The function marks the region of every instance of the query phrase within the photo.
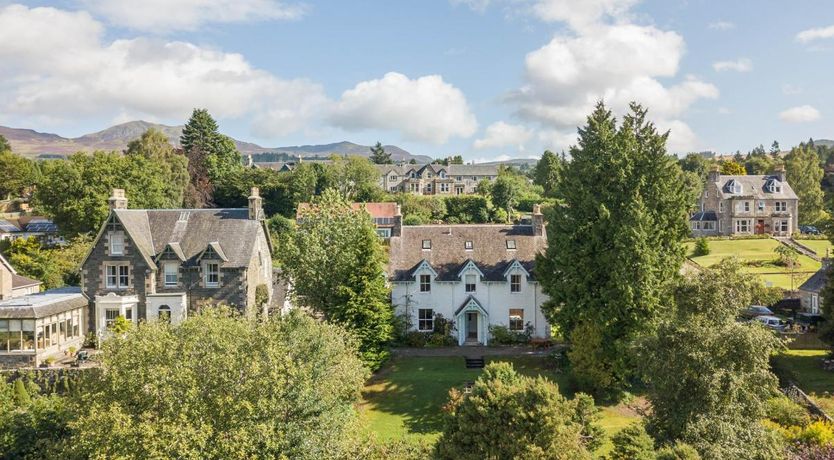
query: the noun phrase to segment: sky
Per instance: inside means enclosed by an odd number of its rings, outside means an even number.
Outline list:
[[[194,107],[207,108],[227,135],[269,147],[350,141],[369,145],[379,141],[436,158],[460,153],[469,161],[538,157],[545,148],[559,152],[576,143],[576,132],[599,99],[621,117],[631,100],[643,104],[660,130],[669,130],[668,149],[674,153],[710,150],[722,153],[748,150],[776,139],[784,149],[810,138],[834,138],[834,5],[822,0],[767,1],[657,0],[305,0],[87,0],[16,2],[0,0],[0,125],[33,129],[73,137],[136,119],[175,125],[184,123]]]

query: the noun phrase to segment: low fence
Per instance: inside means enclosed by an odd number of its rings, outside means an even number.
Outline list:
[[[834,419],[830,416],[811,398],[791,381],[782,391],[789,399],[807,408],[811,414],[820,418],[830,423],[834,423]]]

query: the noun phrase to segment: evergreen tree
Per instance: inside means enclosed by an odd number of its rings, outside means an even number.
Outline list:
[[[600,102],[580,131],[579,144],[571,149],[572,160],[567,164],[556,192],[566,205],[554,208],[548,215],[548,249],[537,260],[537,275],[550,299],[543,307],[549,319],[573,342],[584,338],[573,333],[578,327],[595,329],[600,337],[580,349],[588,352],[592,359],[580,356],[575,352],[569,354],[572,363],[589,363],[590,367],[573,365],[574,373],[593,391],[617,391],[627,387],[633,368],[630,351],[635,339],[652,328],[667,300],[664,295],[668,283],[676,277],[684,257],[681,242],[689,233],[686,223],[688,194],[682,172],[674,158],[666,153],[665,145],[668,134],[659,134],[652,123],[646,121],[646,110],[634,103],[618,130],[614,116]]]
[[[777,158],[781,150],[780,145],[778,141],[774,140],[772,144],[770,149],[770,153],[772,157]]]
[[[563,162],[559,157],[549,150],[545,150],[541,158],[537,163],[533,172],[533,182],[537,185],[541,186],[544,190],[545,197],[552,197],[560,179],[563,167]]]
[[[205,109],[195,109],[184,127],[180,140],[181,145],[188,159],[188,166],[190,178],[190,185],[186,200],[190,206],[199,207],[213,204],[213,190],[216,183],[225,179],[232,173],[241,168],[240,155],[233,141],[229,137],[219,133],[217,123]]]
[[[824,195],[821,187],[821,183],[824,173],[815,149],[811,147],[794,147],[785,158],[786,179],[799,198],[799,218],[801,223],[814,223],[820,219],[824,208]]]
[[[385,151],[381,143],[377,142],[375,145],[370,148],[371,153],[370,155],[370,159],[373,163],[378,164],[389,164],[393,163],[392,159],[390,154]]]
[[[360,342],[359,350],[364,361],[373,368],[378,368],[387,357],[386,345],[391,338],[393,314],[384,274],[385,254],[370,216],[363,210],[354,210],[348,202],[334,190],[327,190],[309,209],[302,210],[297,228],[292,236],[282,257],[282,264],[292,282],[298,304],[323,316],[325,320],[341,325],[354,333]]]

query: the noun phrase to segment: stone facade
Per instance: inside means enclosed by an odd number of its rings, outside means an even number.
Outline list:
[[[775,236],[789,236],[798,230],[798,198],[786,181],[784,169],[778,170],[771,175],[751,176],[731,176],[721,175],[715,169],[710,172],[699,202],[699,210],[690,217],[690,227],[694,236],[769,234]]]
[[[438,164],[418,165],[390,165],[377,165],[380,175],[380,185],[386,192],[402,192],[427,195],[450,195],[475,194],[478,183],[483,180],[495,180],[498,175],[498,167],[490,165],[462,165],[454,164],[446,166]]]
[[[87,321],[90,329],[102,334],[114,316],[122,316],[132,321],[163,318],[180,320],[204,303],[223,303],[231,305],[248,315],[256,315],[268,305],[255,306],[255,293],[258,285],[264,285],[270,297],[273,289],[271,248],[257,189],[253,190],[249,209],[149,210],[129,210],[120,201],[118,190],[111,199],[111,211],[82,267],[82,287],[90,303]]]

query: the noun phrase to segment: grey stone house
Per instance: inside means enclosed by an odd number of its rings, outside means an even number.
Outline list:
[[[798,230],[798,197],[787,182],[784,167],[769,175],[723,175],[715,168],[709,172],[707,181],[699,201],[699,210],[690,216],[690,228],[694,236],[769,234],[775,236],[789,236]]]
[[[452,164],[447,166],[440,164],[409,164],[399,165],[389,164],[387,165],[376,165],[380,175],[379,185],[387,192],[404,192],[428,195],[448,195],[475,194],[478,183],[482,180],[495,180],[498,175],[498,165],[468,165]]]
[[[798,288],[801,307],[802,311],[812,314],[820,314],[822,302],[822,292],[825,287],[827,280],[827,275],[830,265],[830,259],[826,257],[823,261],[822,267]]]
[[[253,187],[248,208],[216,209],[127,209],[127,200],[123,190],[115,189],[109,201],[111,212],[99,231],[92,248],[82,264],[82,289],[89,302],[87,320],[88,328],[101,336],[120,315],[132,322],[157,319],[178,322],[205,303],[226,303],[234,306],[248,316],[266,312],[273,293],[271,246],[258,189]],[[263,285],[268,297],[264,305],[256,304],[256,290]]]

